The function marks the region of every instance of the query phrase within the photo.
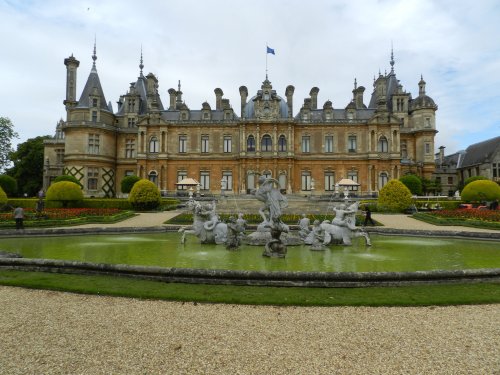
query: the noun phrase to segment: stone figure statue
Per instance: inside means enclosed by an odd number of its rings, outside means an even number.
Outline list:
[[[228,230],[227,224],[220,221],[216,211],[216,206],[215,201],[207,204],[203,204],[193,199],[190,199],[187,204],[187,208],[193,213],[193,224],[190,226],[184,227],[178,230],[182,233],[181,243],[185,243],[185,238],[186,234],[192,234],[198,237],[201,243],[211,243],[222,244],[226,243]]]
[[[311,232],[311,237],[310,242],[311,246],[310,249],[315,251],[322,250],[326,250],[326,246],[323,244],[325,239],[325,231],[321,225],[320,221],[319,220],[315,220],[313,224],[313,228]]]
[[[302,214],[302,218],[300,219],[298,223],[299,227],[299,233],[300,238],[304,239],[309,235],[310,231],[310,219],[305,215],[307,214]]]
[[[240,222],[233,216],[231,216],[228,221],[227,226],[228,230],[227,235],[226,245],[226,249],[230,250],[234,250],[238,249],[241,243],[241,235],[244,231],[244,227],[240,220]]]

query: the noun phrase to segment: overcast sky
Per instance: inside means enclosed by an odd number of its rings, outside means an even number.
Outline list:
[[[65,116],[64,106],[66,69],[63,60],[73,54],[80,62],[77,83],[78,99],[91,69],[94,38],[97,42],[97,68],[106,99],[117,109],[116,102],[138,77],[141,46],[144,60],[144,74],[153,73],[159,78],[159,91],[164,105],[168,105],[168,90],[181,81],[183,98],[190,109],[200,109],[204,101],[215,107],[214,88],[221,88],[235,110],[240,115],[239,86],[246,85],[251,98],[260,87],[266,72],[266,45],[274,49],[276,54],[267,56],[269,79],[279,95],[283,96],[288,85],[295,85],[294,116],[313,86],[319,87],[318,106],[331,99],[334,108],[345,108],[351,99],[354,79],[365,88],[365,105],[369,102],[375,76],[390,70],[391,44],[394,52],[396,74],[404,89],[416,98],[421,74],[427,83],[426,90],[438,106],[436,148],[443,145],[447,155],[472,144],[500,135],[500,2],[496,0],[465,1],[447,0],[312,0],[308,2],[296,0],[226,0],[91,1],[19,0],[0,0],[0,39],[2,88],[0,92],[0,117],[10,117],[20,137],[15,144],[36,136],[54,134],[57,121]]]

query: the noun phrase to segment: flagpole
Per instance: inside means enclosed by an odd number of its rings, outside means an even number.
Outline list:
[[[268,60],[267,62],[268,57],[267,46],[267,41],[266,44],[266,80],[268,76]]]

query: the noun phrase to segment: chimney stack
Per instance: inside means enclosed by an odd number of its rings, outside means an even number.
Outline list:
[[[246,103],[248,95],[248,91],[247,87],[243,86],[242,85],[239,89],[241,100],[241,117],[242,119],[245,118],[245,111]]]
[[[216,88],[214,91],[214,92],[216,96],[216,110],[221,110],[222,108],[222,100],[223,92],[220,88]]]
[[[172,88],[171,87],[168,91],[170,97],[170,101],[169,110],[174,110],[175,108],[176,94],[176,90]]]
[[[288,85],[285,92],[286,99],[287,97],[288,114],[289,118],[292,118],[293,116],[293,96],[295,88],[291,85]]]
[[[317,109],[317,97],[319,92],[319,88],[315,87],[313,87],[310,92],[311,102],[311,109]]]

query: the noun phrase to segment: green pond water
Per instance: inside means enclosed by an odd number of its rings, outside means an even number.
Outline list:
[[[479,240],[443,238],[371,235],[373,246],[365,247],[363,239],[356,239],[352,246],[331,246],[327,251],[312,251],[306,246],[289,246],[286,258],[282,259],[262,257],[263,246],[242,246],[238,251],[227,251],[223,245],[200,245],[196,237],[188,237],[186,244],[180,244],[180,233],[157,233],[152,234],[89,235],[81,236],[4,238],[0,240],[0,250],[19,253],[28,258],[38,258],[71,260],[96,263],[123,264],[168,267],[241,270],[278,271],[362,272],[477,269],[482,268],[500,268],[500,242]]]

